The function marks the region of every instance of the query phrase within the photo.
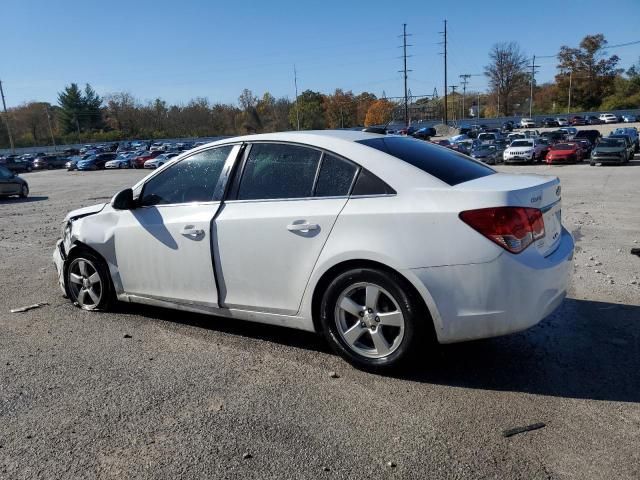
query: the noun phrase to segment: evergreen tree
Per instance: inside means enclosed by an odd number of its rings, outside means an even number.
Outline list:
[[[80,121],[84,108],[83,95],[76,83],[72,83],[58,94],[58,103],[60,107],[58,115],[61,130],[64,134],[80,131]]]

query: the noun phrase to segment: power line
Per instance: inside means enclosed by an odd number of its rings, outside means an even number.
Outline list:
[[[471,74],[462,74],[458,76],[460,77],[463,89],[462,104],[462,118],[464,118],[465,114],[465,106],[466,88],[469,81],[468,79],[471,78]]]
[[[534,54],[532,58],[531,69],[530,90],[529,114],[529,117],[532,117],[533,91],[536,71],[535,69],[539,67],[539,65],[535,65],[535,61],[536,57]]]

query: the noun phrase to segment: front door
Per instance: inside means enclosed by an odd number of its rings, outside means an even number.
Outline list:
[[[217,307],[218,302],[212,254],[211,229],[212,221],[219,208],[222,196],[221,184],[226,183],[227,161],[240,147],[223,146],[196,153],[159,172],[146,181],[139,195],[137,209],[117,212],[120,216],[115,234],[115,245],[117,264],[123,289],[127,294],[208,306]]]
[[[0,165],[0,195],[15,195],[20,193],[21,189],[21,183],[17,179],[14,173],[8,169]]]
[[[352,163],[314,149],[297,145],[273,143],[257,143],[250,146],[235,198],[226,201],[215,220],[214,231],[214,249],[219,256],[217,273],[221,305],[225,307],[292,315],[298,311],[309,277],[339,214],[346,203],[357,169]]]

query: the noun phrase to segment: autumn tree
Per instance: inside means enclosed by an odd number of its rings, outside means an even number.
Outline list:
[[[357,107],[354,95],[351,91],[345,92],[341,89],[336,89],[334,94],[324,96],[324,106],[327,128],[340,128],[351,127],[356,123]]]
[[[365,119],[365,126],[385,124],[389,122],[392,118],[394,109],[396,108],[396,105],[387,99],[379,99],[372,103],[367,112]]]
[[[376,95],[368,92],[363,92],[355,97],[356,107],[356,112],[355,125],[360,126],[365,125],[365,121],[366,117],[368,111],[371,106],[377,99]]]
[[[315,92],[311,90],[306,90],[299,95],[296,102],[292,105],[289,111],[289,120],[290,124],[293,128],[297,128],[297,122],[298,116],[300,121],[300,129],[304,130],[325,129],[325,115],[323,105],[324,96],[319,92]],[[297,107],[298,112],[295,111]]]
[[[556,77],[556,83],[560,91],[568,91],[569,75],[571,71],[572,91],[572,103],[579,105],[582,109],[589,110],[599,107],[604,97],[613,93],[614,89],[614,81],[617,75],[623,71],[616,68],[620,58],[616,55],[606,57],[605,52],[607,41],[602,33],[594,35],[587,35],[580,43],[578,48],[571,48],[567,46],[562,46],[557,56],[559,73]]]
[[[511,115],[513,112],[514,99],[525,92],[529,82],[529,76],[526,70],[527,59],[521,50],[518,44],[514,42],[500,43],[493,46],[489,54],[490,62],[485,68],[485,74],[489,80],[489,86],[498,98],[501,113],[507,116]]]

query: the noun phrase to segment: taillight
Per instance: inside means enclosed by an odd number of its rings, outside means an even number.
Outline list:
[[[464,211],[459,214],[460,219],[480,233],[511,253],[519,253],[526,249],[533,242],[545,236],[544,222],[541,210],[535,208],[517,207],[493,207],[481,209]]]

